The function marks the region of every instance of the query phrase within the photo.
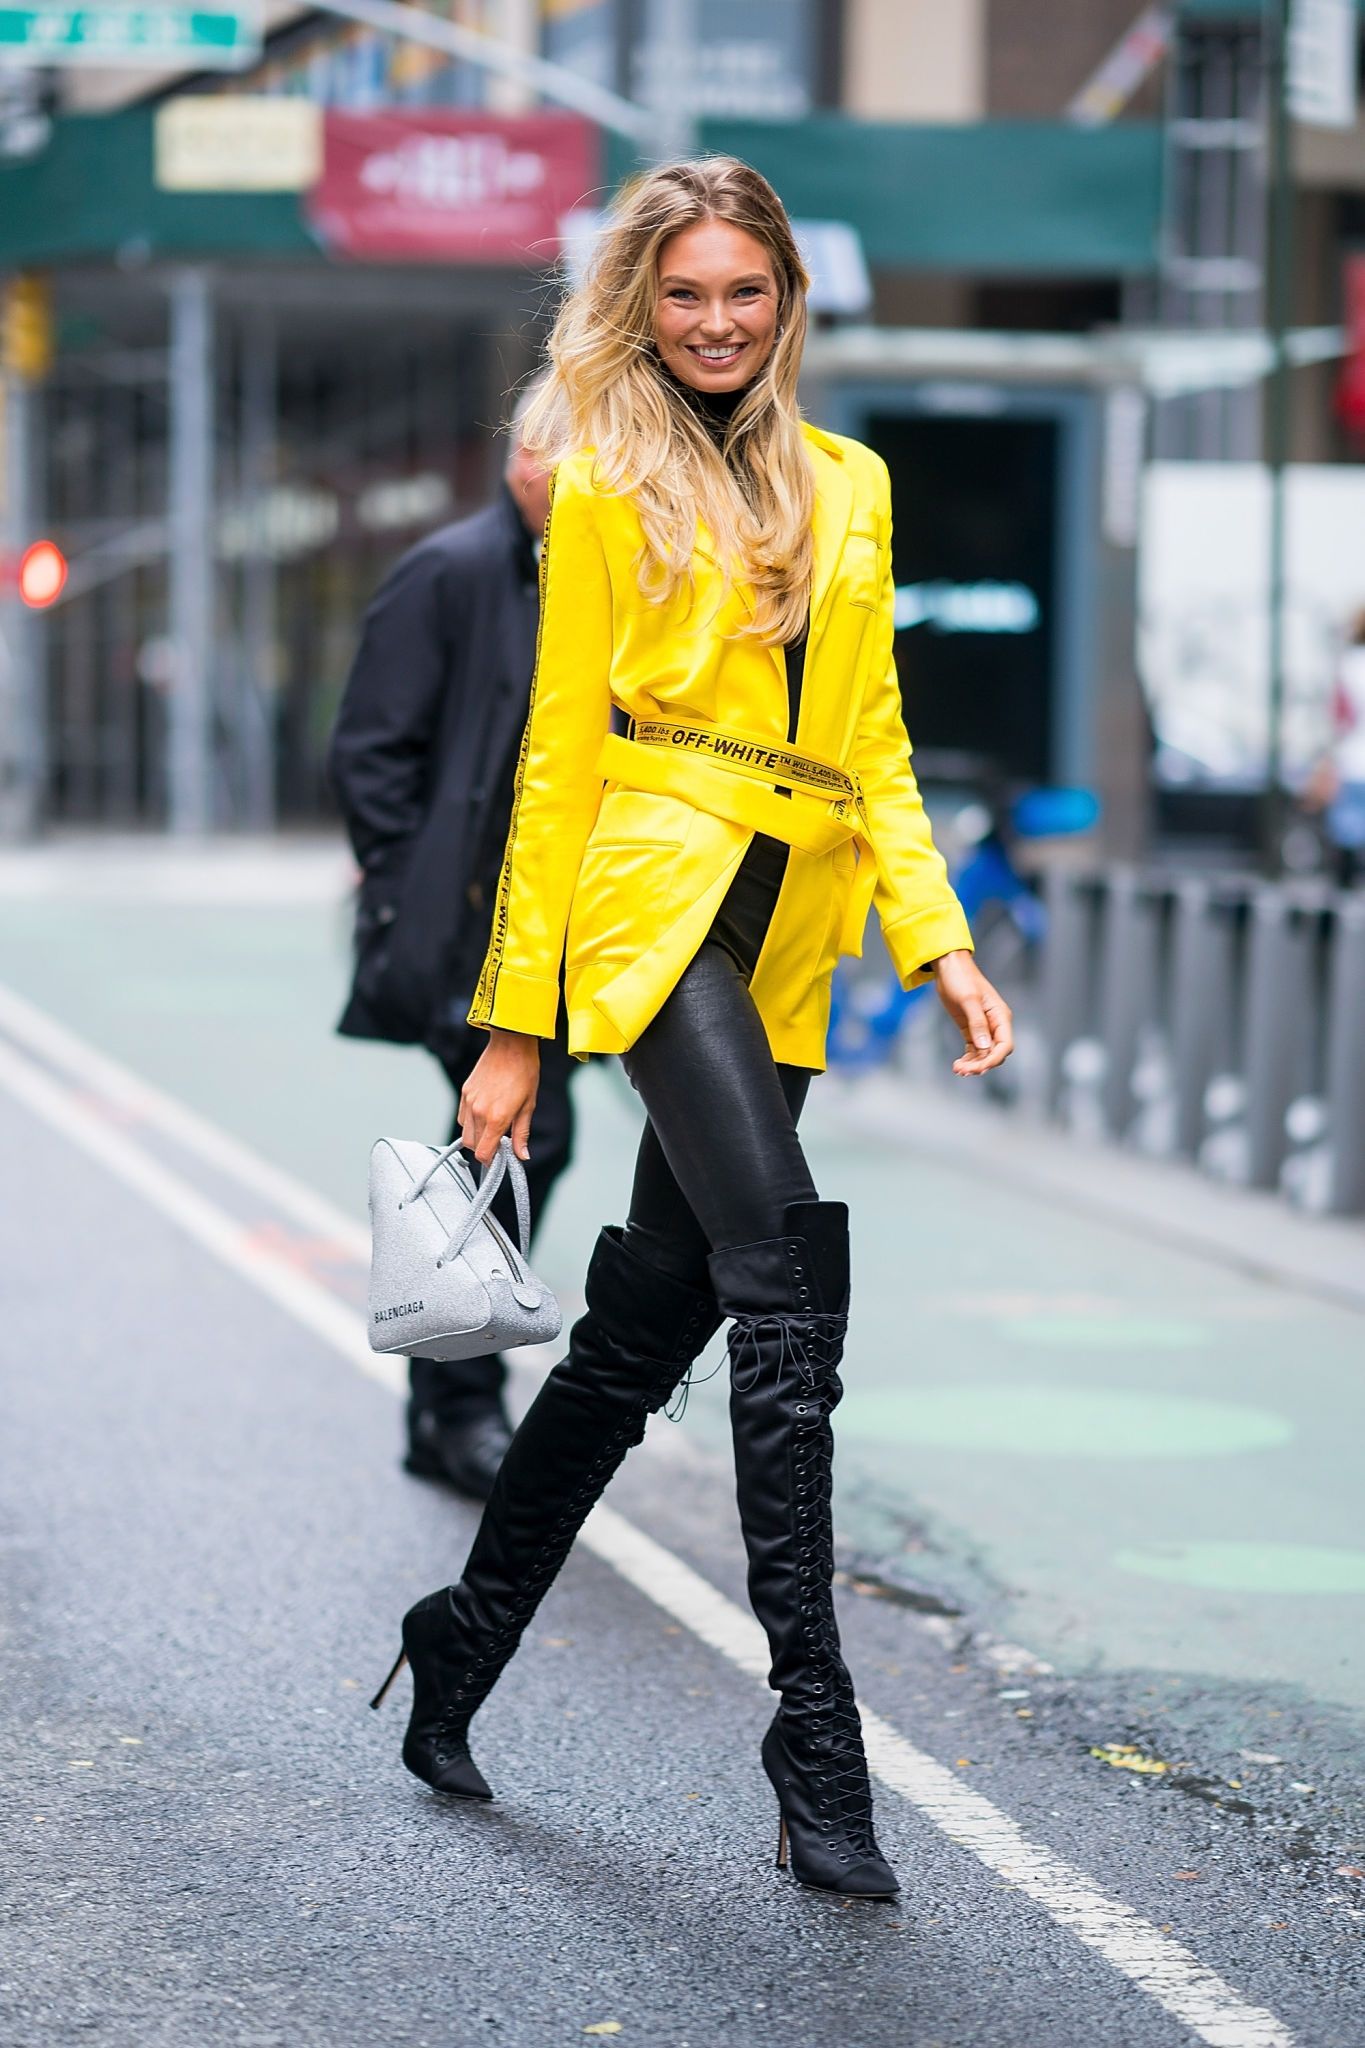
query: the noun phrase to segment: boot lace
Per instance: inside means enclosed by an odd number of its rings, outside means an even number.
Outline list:
[[[822,1386],[832,1389],[831,1411],[843,1392],[836,1374],[847,1326],[846,1314],[803,1313],[799,1316],[775,1312],[736,1315],[732,1318],[729,1350],[733,1389],[742,1395],[756,1390],[763,1373],[765,1353],[771,1353],[773,1371],[771,1391],[778,1393],[789,1370],[795,1373],[803,1391],[814,1400]]]
[[[674,1390],[669,1403],[663,1411],[670,1422],[681,1422],[685,1414],[692,1386],[707,1384],[719,1374],[726,1362],[723,1356],[712,1371],[704,1375],[698,1376],[695,1369],[695,1361],[689,1364],[682,1378]]]

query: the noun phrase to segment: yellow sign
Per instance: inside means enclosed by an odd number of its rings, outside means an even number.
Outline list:
[[[321,177],[323,154],[322,108],[303,98],[226,94],[185,95],[162,104],[155,116],[155,183],[159,190],[182,192],[297,192],[309,189]]]
[[[39,382],[51,369],[54,351],[53,326],[50,289],[45,279],[33,274],[14,277],[5,288],[0,316],[0,362],[6,372],[28,382]]]

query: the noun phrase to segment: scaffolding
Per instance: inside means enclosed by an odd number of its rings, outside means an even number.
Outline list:
[[[1163,211],[1158,274],[1129,288],[1125,312],[1131,323],[1212,334],[1261,333],[1265,327],[1267,103],[1262,29],[1255,21],[1181,18],[1166,70]],[[1261,454],[1261,395],[1255,384],[1216,387],[1163,400],[1153,409],[1152,454],[1159,459],[1254,460]]]

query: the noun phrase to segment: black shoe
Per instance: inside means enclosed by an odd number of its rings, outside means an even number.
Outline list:
[[[801,1884],[851,1897],[890,1899],[899,1895],[896,1876],[882,1856],[873,1831],[871,1796],[861,1745],[836,1738],[820,1751],[785,1733],[780,1712],[765,1735],[761,1751],[763,1766],[779,1802],[780,1816],[777,1868],[788,1867]]]
[[[768,1637],[772,1661],[769,1681],[783,1703],[763,1743],[762,1760],[782,1809],[778,1865],[790,1864],[799,1881],[850,1896],[894,1897],[897,1880],[881,1855],[873,1832],[871,1793],[853,1687],[841,1653],[832,1593],[833,1566],[831,1413],[843,1393],[838,1373],[849,1306],[847,1211],[838,1203],[805,1203],[787,1209],[785,1236],[715,1252],[708,1261],[720,1308],[730,1318],[731,1408],[739,1510],[747,1550],[749,1599]]]
[[[412,1475],[443,1481],[468,1500],[487,1501],[513,1434],[501,1407],[478,1411],[462,1422],[447,1421],[430,1408],[410,1413],[408,1449],[403,1468]]]
[[[406,1660],[413,1669],[413,1711],[402,1753],[406,1768],[441,1792],[476,1798],[492,1796],[468,1753],[468,1723],[489,1694],[564,1561],[583,1522],[632,1445],[642,1441],[649,1415],[664,1405],[719,1324],[713,1298],[647,1266],[626,1249],[616,1231],[604,1230],[591,1259],[585,1287],[587,1310],[572,1329],[568,1355],[548,1376],[512,1440],[488,1501],[460,1582],[421,1599],[404,1619],[399,1659],[372,1704],[378,1706]]]
[[[495,1796],[470,1754],[464,1730],[447,1727],[447,1704],[458,1693],[465,1671],[459,1636],[452,1631],[448,1589],[425,1598],[403,1618],[401,1653],[370,1704],[377,1711],[405,1664],[412,1668],[413,1704],[401,1757],[409,1770],[446,1796],[490,1801]]]

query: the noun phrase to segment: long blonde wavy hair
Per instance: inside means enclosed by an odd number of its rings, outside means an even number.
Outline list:
[[[523,437],[548,465],[585,446],[596,449],[595,476],[606,488],[631,496],[638,510],[646,542],[636,565],[643,597],[665,604],[691,576],[699,521],[709,530],[728,593],[737,575],[754,587],[755,613],[740,631],[770,642],[797,638],[805,623],[811,582],[814,485],[795,396],[806,329],[808,280],[781,200],[755,169],[732,157],[716,156],[664,165],[642,175],[621,194],[585,279],[564,301],[549,341],[550,368],[523,415]],[[664,244],[682,230],[713,219],[728,223],[759,240],[770,260],[777,285],[777,335],[768,359],[729,423],[722,452],[661,364],[655,341],[658,259]]]

